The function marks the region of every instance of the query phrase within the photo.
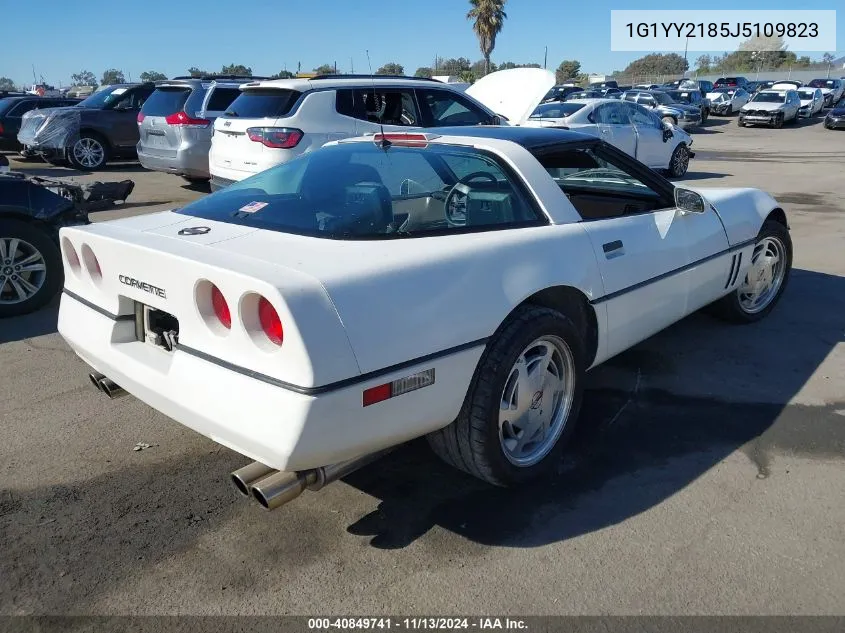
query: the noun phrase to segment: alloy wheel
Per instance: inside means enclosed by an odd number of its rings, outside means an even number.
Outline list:
[[[28,242],[18,238],[0,237],[0,304],[12,304],[21,303],[30,299],[42,288],[45,282],[47,270],[46,263],[42,254],[37,248]]]

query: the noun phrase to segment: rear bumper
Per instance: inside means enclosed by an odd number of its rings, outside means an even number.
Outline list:
[[[185,147],[175,151],[172,156],[163,156],[156,154],[155,150],[145,149],[140,142],[137,147],[138,158],[142,166],[146,169],[190,177],[205,178],[210,177],[208,159],[208,145],[203,146],[197,145]]]
[[[218,443],[279,470],[299,470],[319,467],[392,446],[445,426],[456,417],[484,346],[475,347],[378,377],[314,395],[299,393],[236,370],[187,349],[169,352],[134,339],[134,320],[117,320],[65,292],[60,303],[58,330],[76,354],[95,370],[107,376],[132,395],[167,416]],[[437,365],[435,384],[368,407],[362,407],[363,390]]]
[[[222,189],[236,182],[235,180],[231,180],[217,176],[212,175],[210,182],[210,188],[212,192]]]

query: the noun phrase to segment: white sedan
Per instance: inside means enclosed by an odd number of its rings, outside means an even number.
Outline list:
[[[601,138],[654,169],[665,170],[671,177],[680,178],[687,172],[689,161],[693,157],[691,136],[682,129],[664,124],[655,113],[641,105],[613,99],[588,99],[540,105],[523,125],[538,127],[562,127]]]
[[[768,194],[755,188],[695,190],[677,187],[640,162],[594,136],[556,129],[479,126],[371,136],[333,143],[171,211],[62,229],[60,239],[66,279],[58,320],[60,334],[88,366],[97,389],[113,396],[129,393],[178,422],[255,461],[232,474],[239,489],[269,510],[354,470],[381,451],[423,435],[442,459],[494,485],[516,485],[552,470],[577,425],[586,372],[706,305],[729,321],[748,324],[764,318],[776,306],[789,279],[793,251],[783,207]]]
[[[751,99],[752,95],[740,87],[726,87],[722,88],[716,88],[707,93],[706,98],[711,102],[711,113],[713,114],[729,116],[738,111]]]
[[[798,96],[800,100],[799,117],[810,118],[822,112],[825,102],[825,98],[821,90],[817,88],[812,88],[802,87],[797,90]]]

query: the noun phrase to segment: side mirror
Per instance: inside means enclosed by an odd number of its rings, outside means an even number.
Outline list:
[[[706,206],[704,199],[700,194],[694,191],[680,187],[675,187],[675,203],[677,208],[681,210],[684,214],[693,213],[704,213]]]

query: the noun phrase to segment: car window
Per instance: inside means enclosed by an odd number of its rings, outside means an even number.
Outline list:
[[[419,119],[415,105],[413,91],[409,89],[357,88],[359,89],[342,89],[337,91],[336,102],[336,109],[339,114],[371,122],[392,125],[409,126],[418,125]]]
[[[112,107],[114,109],[140,110],[147,99],[155,90],[147,90],[139,88],[138,89],[130,90],[119,97]]]
[[[288,114],[300,96],[300,92],[295,90],[270,88],[256,88],[242,91],[228,107],[223,116],[225,118],[277,118]]]
[[[628,104],[622,104],[626,107],[631,123],[636,126],[642,128],[661,128],[661,121],[650,111],[640,105],[627,103]]]
[[[423,155],[409,152],[401,153],[397,152],[391,155],[392,168],[383,170],[381,174],[383,183],[393,197],[418,195],[428,192],[441,190],[447,185],[431,165],[425,159]],[[350,163],[357,165],[367,165],[378,170],[383,154],[366,152],[356,154],[350,159]],[[404,174],[412,174],[413,178],[408,177]]]
[[[460,95],[450,90],[419,89],[417,92],[422,115],[426,125],[432,127],[459,125],[476,125],[486,123],[491,119],[488,114]]]
[[[184,206],[177,213],[205,219],[281,232],[344,240],[405,238],[477,230],[531,226],[548,223],[537,210],[523,183],[493,156],[475,148],[437,144],[424,147],[404,147],[397,143],[384,150],[374,142],[354,142],[325,147],[259,173]],[[468,171],[461,181],[456,172]]]
[[[565,194],[584,220],[598,220],[644,213],[670,207],[674,204],[635,175],[625,166],[609,158],[593,147],[563,150],[539,155],[539,161]]]
[[[594,121],[599,124],[612,125],[626,125],[630,123],[621,103],[614,102],[597,106],[591,116]]]
[[[36,100],[26,100],[13,105],[6,114],[6,116],[15,117],[22,117],[25,113],[38,108],[51,107]]]
[[[529,118],[565,118],[584,108],[585,104],[570,102],[560,102],[543,104],[537,107]]]
[[[191,93],[191,88],[187,86],[183,87],[161,87],[155,90],[149,98],[143,103],[142,112],[145,116],[160,117],[165,117],[181,111]]]
[[[645,94],[641,94],[637,99],[637,103],[640,103],[644,104],[651,105],[656,103],[654,97],[650,95]]]
[[[225,112],[234,101],[241,93],[240,89],[235,87],[228,87],[218,86],[213,88],[205,106],[206,112]]]

